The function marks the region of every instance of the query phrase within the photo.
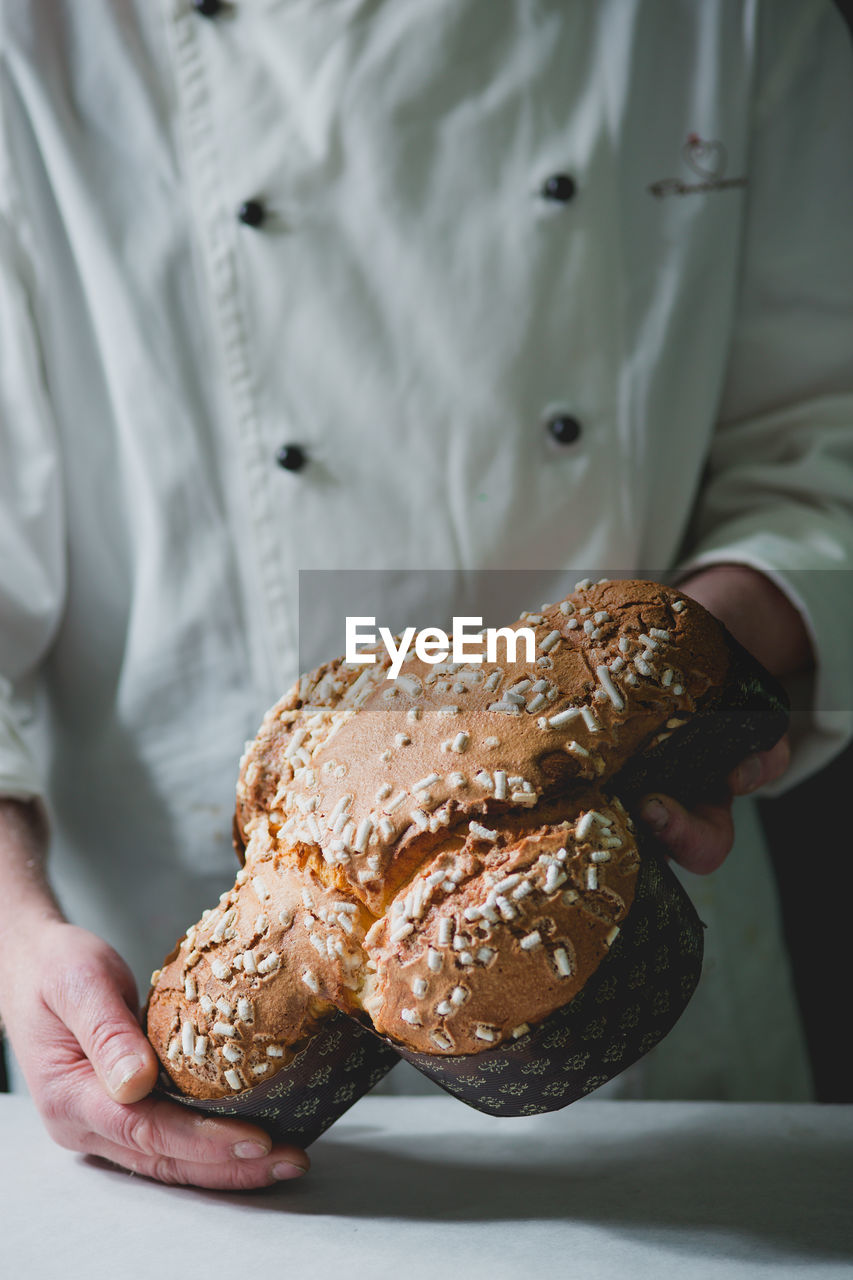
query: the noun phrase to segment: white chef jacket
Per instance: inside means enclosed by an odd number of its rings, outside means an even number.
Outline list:
[[[501,0],[241,0],[206,18],[187,0],[54,0],[49,6],[2,0],[0,17],[0,792],[45,797],[54,822],[53,873],[70,913],[114,941],[143,979],[175,938],[232,880],[229,826],[238,754],[265,710],[297,673],[299,569],[613,569],[652,573],[724,560],[765,570],[804,611],[819,661],[790,782],[828,760],[849,734],[853,464],[853,168],[853,63],[845,30],[827,0]],[[647,1059],[652,1090],[732,1096],[798,1096],[804,1076],[767,864],[752,849],[705,882],[690,881],[715,953],[692,1010],[686,1054]],[[575,419],[577,439],[560,446],[547,425],[556,415]],[[281,445],[298,444],[308,461],[296,472],[275,464]],[[572,199],[548,199],[545,182],[556,174],[572,177]],[[250,199],[265,217],[252,227],[237,212]]]

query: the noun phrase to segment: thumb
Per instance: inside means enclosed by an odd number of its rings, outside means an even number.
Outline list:
[[[136,1004],[135,985],[129,971],[116,955],[123,972],[115,975],[105,966],[85,975],[85,981],[66,983],[56,1012],[74,1036],[108,1094],[117,1102],[124,1104],[138,1102],[151,1091],[157,1080],[159,1064],[153,1049],[141,1029],[133,1011]]]
[[[654,794],[644,798],[640,811],[641,819],[651,828],[669,856],[689,871],[703,875],[714,871],[722,864],[732,847],[734,832],[730,803],[697,805],[689,811],[671,797]]]

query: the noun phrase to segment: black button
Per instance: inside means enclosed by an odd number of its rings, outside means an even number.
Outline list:
[[[569,415],[560,414],[551,418],[548,423],[548,429],[553,439],[561,445],[569,445],[574,443],[579,437],[581,433],[581,426],[577,419]]]
[[[276,460],[279,466],[289,471],[298,472],[305,466],[308,460],[304,449],[299,444],[285,444],[277,451]]]
[[[198,14],[206,18],[212,18],[217,16],[220,12],[223,6],[222,0],[193,0],[193,6]]]
[[[548,177],[543,184],[541,193],[544,198],[558,202],[567,203],[573,198],[576,192],[576,185],[574,179],[569,174],[555,174]]]
[[[266,217],[266,212],[263,204],[259,200],[252,199],[244,202],[240,207],[238,211],[238,217],[241,222],[250,227],[256,228],[260,227]]]

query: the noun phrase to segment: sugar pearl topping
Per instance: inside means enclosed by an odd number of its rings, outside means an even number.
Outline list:
[[[622,735],[637,741],[680,732],[707,689],[722,681],[722,658],[698,626],[703,611],[665,588],[583,580],[572,597],[529,614],[517,624],[532,629],[536,642],[529,662],[521,644],[514,661],[423,663],[410,653],[395,681],[387,680],[387,659],[359,668],[340,662],[303,677],[268,715],[242,760],[237,815],[246,858],[233,889],[187,933],[176,959],[155,976],[155,993],[172,989],[181,1006],[163,1033],[160,1054],[181,1084],[216,1081],[222,1097],[276,1071],[299,1026],[280,1036],[267,1023],[273,993],[286,991],[307,1022],[332,1004],[366,1010],[378,1030],[414,1048],[436,1053],[475,1053],[527,1032],[580,988],[618,938],[620,924],[630,906],[639,860],[629,819],[606,789],[619,764]],[[525,995],[513,1017],[496,1014],[495,995],[515,986]],[[303,880],[301,893],[282,895],[282,868]]]

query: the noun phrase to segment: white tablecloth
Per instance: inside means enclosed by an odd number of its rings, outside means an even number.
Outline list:
[[[711,1278],[853,1276],[853,1108],[802,1105],[583,1101],[553,1115],[500,1120],[478,1114],[449,1098],[367,1097],[311,1148],[313,1169],[305,1179],[259,1193],[237,1195],[163,1186],[56,1148],[47,1137],[29,1099],[0,1096],[0,1276],[33,1280],[141,1280],[153,1277],[222,1280],[283,1277],[419,1280],[436,1277],[537,1279],[546,1277],[703,1280]]]

